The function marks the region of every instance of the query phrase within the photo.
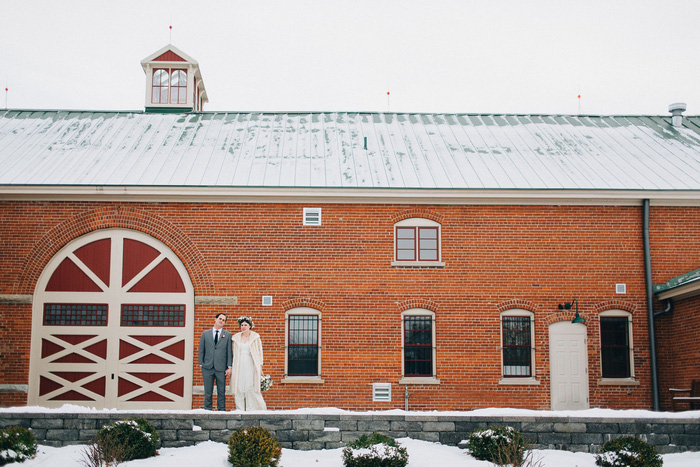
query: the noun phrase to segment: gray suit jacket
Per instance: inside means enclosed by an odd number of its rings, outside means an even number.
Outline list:
[[[223,372],[228,368],[232,366],[232,334],[222,329],[219,335],[218,343],[215,346],[214,341],[212,327],[202,332],[199,345],[199,353],[198,357],[200,366],[204,369],[213,369],[218,372]]]

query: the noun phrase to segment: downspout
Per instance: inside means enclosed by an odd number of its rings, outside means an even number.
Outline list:
[[[653,411],[660,411],[658,387],[658,377],[656,351],[655,328],[653,302],[653,288],[651,262],[650,241],[649,230],[650,204],[649,199],[643,199],[643,238],[644,258],[647,308],[650,348],[650,357],[652,384]]]
[[[666,307],[662,310],[654,312],[654,317],[659,316],[670,312],[673,311],[673,300],[669,298],[669,299],[666,300]]]

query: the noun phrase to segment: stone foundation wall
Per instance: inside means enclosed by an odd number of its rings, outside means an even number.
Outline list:
[[[626,435],[635,435],[654,445],[661,454],[688,451],[700,451],[700,419],[684,419],[644,418],[636,419],[553,417],[494,417],[428,414],[424,415],[336,414],[296,414],[274,413],[261,414],[225,413],[133,413],[95,413],[0,413],[0,428],[17,425],[31,428],[39,444],[53,446],[90,443],[102,426],[124,418],[137,417],[149,420],[160,434],[163,447],[187,446],[209,440],[225,443],[236,429],[251,426],[261,426],[271,431],[283,447],[298,450],[329,449],[341,447],[363,434],[375,431],[398,438],[405,437],[458,446],[473,430],[494,425],[508,425],[522,432],[537,449],[553,449],[597,453],[605,440]]]

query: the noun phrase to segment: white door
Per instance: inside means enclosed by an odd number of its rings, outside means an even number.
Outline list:
[[[587,347],[587,327],[583,324],[576,324],[566,321],[551,324],[549,328],[550,352],[551,409],[553,410],[589,409]]]
[[[140,232],[118,229],[107,229],[88,234],[69,243],[50,260],[38,280],[33,302],[32,337],[28,402],[32,405],[55,407],[70,404],[102,408],[133,409],[191,409],[193,355],[194,297],[193,287],[185,268],[174,252],[157,240]]]

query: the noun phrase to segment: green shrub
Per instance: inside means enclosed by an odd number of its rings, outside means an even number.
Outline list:
[[[470,455],[479,460],[483,460],[495,463],[497,465],[505,465],[509,464],[519,466],[523,464],[526,448],[526,443],[524,438],[521,433],[511,427],[505,426],[495,426],[476,430],[469,435],[467,449]]]
[[[609,440],[604,443],[601,449],[601,454],[596,456],[596,465],[603,467],[662,467],[663,461],[654,446],[634,436],[628,436]]]
[[[239,429],[231,435],[228,442],[229,452],[229,462],[235,467],[277,467],[282,453],[281,447],[278,441],[273,437],[269,431],[264,428],[256,426]]]
[[[138,418],[121,420],[109,425],[103,426],[99,431],[96,438],[96,443],[105,462],[122,462],[137,459],[142,459],[155,456],[160,443],[160,438],[156,430],[148,421]]]
[[[343,449],[343,465],[346,467],[405,467],[408,462],[408,454],[406,449],[399,446],[392,437],[384,435],[375,432],[370,435],[362,435]]]
[[[36,454],[37,443],[35,438],[31,431],[23,427],[16,426],[10,427],[0,430],[0,465],[5,465],[9,463],[22,462],[32,457]]]

